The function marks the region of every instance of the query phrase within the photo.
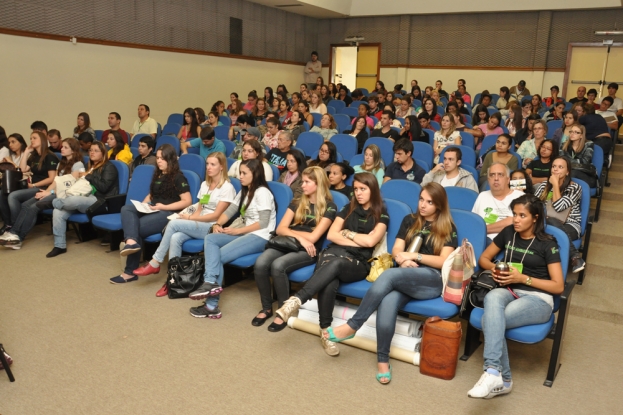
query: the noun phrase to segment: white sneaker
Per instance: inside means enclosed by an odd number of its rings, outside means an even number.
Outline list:
[[[297,296],[292,296],[287,300],[286,300],[281,308],[276,311],[276,314],[285,322],[287,322],[292,314],[298,310],[301,305],[301,301]]]
[[[0,246],[3,246],[7,248],[11,248],[16,250],[21,248],[21,241],[18,235],[8,232],[7,232],[1,236],[0,237]]]
[[[496,376],[486,372],[484,372],[481,376],[479,380],[472,389],[468,391],[468,397],[477,398],[488,398],[486,399],[497,395],[489,396],[492,394],[501,391],[503,388],[503,381],[501,375]]]
[[[510,393],[512,391],[513,383],[511,379],[509,387],[507,387],[503,384],[501,388],[497,388],[491,391],[485,398],[486,399],[490,399],[495,397],[498,396]]]

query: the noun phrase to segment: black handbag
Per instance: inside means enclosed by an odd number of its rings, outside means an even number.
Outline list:
[[[182,298],[186,298],[203,283],[203,278],[205,267],[205,258],[201,255],[177,257],[169,259],[167,273],[167,278],[166,285],[168,289],[168,297],[171,299]]]
[[[265,249],[274,249],[284,253],[298,252],[304,249],[300,243],[296,238],[289,236],[284,236],[278,235],[272,237],[265,246]]]
[[[469,308],[477,307],[478,308],[484,308],[484,297],[492,290],[499,287],[499,285],[493,278],[493,274],[491,270],[486,270],[477,275],[473,275],[470,283],[466,289],[464,295],[461,308],[461,316],[463,312]]]

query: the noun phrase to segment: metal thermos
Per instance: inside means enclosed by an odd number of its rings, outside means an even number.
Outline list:
[[[410,244],[407,250],[407,252],[412,253],[418,253],[421,247],[423,242],[423,238],[421,233],[418,233]]]
[[[500,272],[508,272],[510,271],[510,267],[508,263],[504,262],[498,262],[495,266],[495,271],[496,275],[500,275]]]

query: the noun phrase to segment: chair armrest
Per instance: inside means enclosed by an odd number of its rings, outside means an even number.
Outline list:
[[[566,306],[569,299],[571,297],[572,291],[576,284],[576,280],[566,280],[564,290],[560,297],[561,301],[561,305],[560,308],[562,308],[564,303],[564,306]]]
[[[116,195],[105,198],[108,208],[108,212],[109,214],[114,213],[120,213],[121,209],[125,204],[126,202],[126,194],[122,194],[120,195]]]

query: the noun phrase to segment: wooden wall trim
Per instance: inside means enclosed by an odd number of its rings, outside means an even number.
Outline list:
[[[386,64],[381,64],[381,68],[398,68],[421,69],[452,69],[475,70],[515,71],[539,71],[560,72],[564,72],[566,68],[557,68],[535,67],[498,67],[476,66],[450,66],[426,65]]]
[[[95,44],[100,45],[148,50],[209,56],[258,61],[299,66],[303,66],[307,63],[248,56],[204,51],[198,50],[158,46],[105,40],[79,37],[77,43]],[[66,36],[53,34],[25,31],[0,27],[0,34],[35,38],[67,42],[70,41],[70,36]]]

